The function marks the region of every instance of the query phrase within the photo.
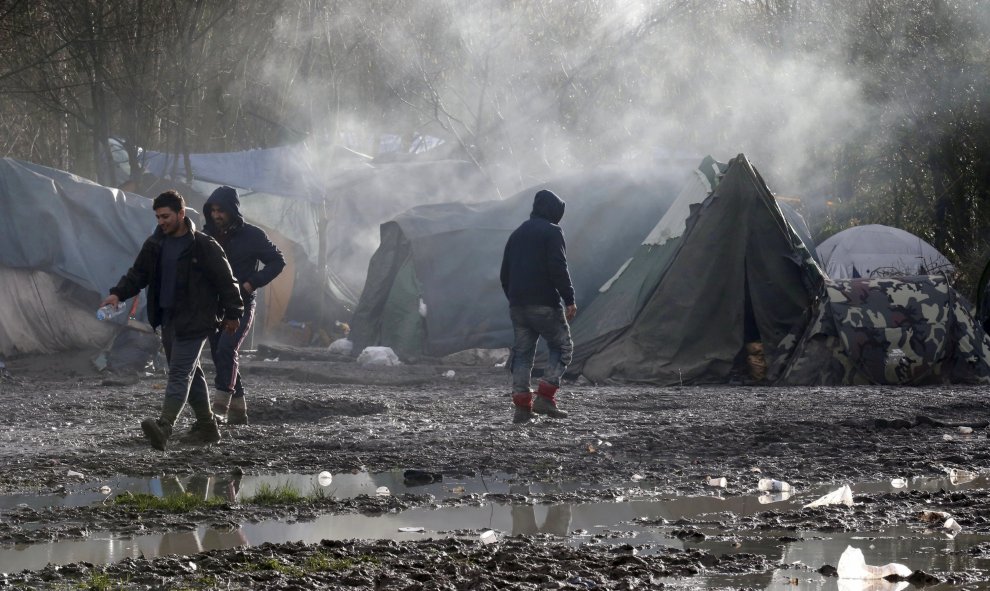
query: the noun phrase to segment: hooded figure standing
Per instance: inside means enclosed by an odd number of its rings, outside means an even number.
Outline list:
[[[512,374],[514,417],[516,423],[527,422],[536,413],[564,419],[568,414],[557,408],[555,397],[562,376],[572,358],[573,346],[568,322],[574,318],[577,310],[566,258],[566,247],[563,232],[559,225],[565,211],[565,203],[550,190],[542,190],[536,193],[530,219],[521,224],[510,236],[505,246],[500,274],[501,283],[509,303],[514,335],[510,369]],[[547,366],[538,386],[535,400],[530,386],[537,341],[541,337],[546,341],[549,351]]]
[[[146,418],[141,424],[145,436],[154,448],[164,451],[178,415],[187,402],[196,415],[196,422],[189,434],[200,443],[214,443],[221,439],[220,431],[210,405],[209,388],[198,359],[207,339],[220,326],[229,334],[237,331],[243,307],[238,288],[224,252],[212,238],[198,231],[186,214],[184,199],[173,190],[161,194],[152,202],[158,227],[144,243],[135,261],[101,305],[116,305],[139,294],[142,289],[147,288],[147,315],[152,328],[159,328],[168,363],[168,378],[160,418]]]
[[[253,323],[256,305],[256,292],[276,278],[286,266],[282,253],[261,228],[245,222],[239,210],[240,203],[236,190],[228,186],[221,186],[214,190],[204,206],[205,224],[203,230],[221,245],[230,263],[244,302],[244,314],[237,330],[233,332],[217,331],[210,337],[211,352],[216,374],[215,381],[216,394],[213,400],[213,412],[230,424],[248,424],[245,395],[239,371],[239,348]]]

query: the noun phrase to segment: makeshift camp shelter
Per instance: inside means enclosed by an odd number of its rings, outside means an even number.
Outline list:
[[[947,258],[926,241],[902,229],[876,224],[851,227],[841,231],[821,242],[816,249],[828,276],[833,279],[865,277],[878,278],[936,274],[955,270]]]
[[[512,341],[512,328],[498,275],[504,246],[511,232],[529,216],[537,189],[552,189],[567,203],[562,225],[567,243],[567,254],[579,309],[593,300],[598,289],[628,256],[673,201],[683,173],[662,167],[646,171],[611,169],[569,175],[523,191],[505,200],[473,204],[453,203],[414,207],[381,226],[380,245],[370,262],[364,291],[354,314],[352,337],[355,353],[372,344],[392,347],[401,357],[441,356],[468,349],[508,347]]]
[[[217,186],[223,184],[238,188],[241,195],[242,213],[300,243],[315,268],[327,268],[327,280],[339,299],[355,303],[363,288],[369,262],[378,245],[378,226],[412,207],[424,204],[450,202],[478,202],[498,198],[492,186],[473,163],[461,160],[438,160],[427,158],[412,160],[381,162],[343,147],[296,144],[285,146],[236,152],[189,154],[190,170],[186,171],[185,156],[149,151],[142,153],[142,164],[147,172],[160,177],[190,182],[192,188],[207,195]]]
[[[742,154],[732,160],[712,193],[691,212],[677,249],[632,324],[586,360],[581,373],[593,382],[618,381],[664,384],[723,383],[738,379],[747,344],[759,343],[768,370],[764,382],[789,384],[918,383],[926,381],[983,382],[990,373],[984,332],[972,320],[966,302],[939,277],[923,277],[872,290],[880,294],[859,298],[848,295],[864,288],[860,283],[848,287],[829,282],[755,169]],[[917,358],[907,370],[890,372],[866,371],[878,349],[897,359]],[[815,364],[826,349],[833,362],[825,369]],[[889,327],[870,323],[877,318],[890,318]],[[872,338],[872,349],[859,343],[866,334]],[[940,346],[931,345],[944,332],[946,337]],[[837,313],[844,304],[847,314]]]
[[[96,321],[95,314],[98,305],[109,289],[129,267],[143,242],[156,226],[150,201],[142,197],[99,185],[66,172],[4,157],[0,162],[0,301],[0,354],[44,353],[105,344],[127,320],[119,317],[117,324]]]

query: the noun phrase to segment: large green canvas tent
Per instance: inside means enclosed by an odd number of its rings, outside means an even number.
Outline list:
[[[608,169],[574,174],[523,191],[507,199],[474,204],[454,203],[414,207],[381,226],[381,242],[369,265],[365,287],[353,317],[351,338],[356,352],[372,344],[392,347],[401,357],[441,356],[472,348],[498,348],[511,346],[512,334],[506,301],[498,277],[503,249],[509,234],[530,215],[534,193],[543,187],[555,191],[568,204],[561,224],[566,236],[568,259],[579,307],[591,302],[599,289],[623,262],[674,200],[683,170],[672,165],[645,170]]]
[[[745,156],[734,158],[710,195],[692,211],[675,253],[631,325],[585,361],[581,373],[593,382],[618,381],[664,384],[725,383],[734,378],[745,343],[760,341],[769,370],[766,379],[768,383],[833,385],[859,383],[913,384],[935,382],[986,382],[990,373],[986,336],[970,315],[967,303],[940,277],[915,277],[875,286],[828,281],[802,237]],[[877,370],[879,357],[901,366]]]

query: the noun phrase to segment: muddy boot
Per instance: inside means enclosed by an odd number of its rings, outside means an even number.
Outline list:
[[[518,424],[528,422],[533,418],[532,409],[533,405],[531,392],[516,392],[512,394],[512,400],[514,407],[513,423]]]
[[[248,425],[248,419],[246,407],[246,399],[244,396],[236,397],[237,396],[230,398],[230,403],[227,415],[227,424],[234,425]]]
[[[183,406],[184,402],[166,398],[163,404],[161,415],[158,419],[149,418],[142,421],[141,425],[143,433],[153,448],[163,451],[166,449],[168,440],[172,433],[174,424]]]
[[[185,439],[190,443],[210,444],[215,443],[221,440],[221,434],[217,419],[215,418],[208,420],[197,420],[187,433]]]
[[[537,393],[532,406],[532,413],[541,414],[554,418],[565,419],[569,413],[559,410],[556,404],[555,395],[559,387],[541,380],[538,387]]]
[[[231,393],[220,390],[216,390],[213,395],[212,402],[212,410],[213,412],[221,422],[225,422],[231,398]]]
[[[166,451],[167,442],[172,433],[172,425],[161,419],[155,419],[149,418],[142,421],[141,426],[144,434],[150,443],[152,447],[161,451]]]

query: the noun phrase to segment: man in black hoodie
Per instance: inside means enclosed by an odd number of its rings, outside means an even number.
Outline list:
[[[511,234],[505,247],[500,274],[501,284],[509,302],[514,334],[514,342],[510,359],[513,385],[514,423],[526,422],[532,418],[532,412],[564,419],[568,414],[558,409],[555,398],[563,374],[572,357],[573,347],[568,322],[574,318],[577,310],[566,258],[566,247],[563,232],[559,225],[564,213],[565,203],[550,190],[536,192],[531,217]],[[539,382],[535,400],[530,386],[537,341],[542,336],[548,344],[549,355],[543,379]]]
[[[239,210],[240,203],[236,190],[228,186],[222,186],[214,190],[204,206],[205,223],[204,232],[213,237],[223,247],[241,291],[241,296],[244,302],[244,313],[239,328],[234,332],[216,331],[210,338],[211,352],[216,374],[215,381],[216,394],[213,401],[214,412],[230,424],[247,424],[248,420],[243,386],[239,372],[239,347],[253,324],[257,290],[268,284],[280,274],[286,265],[281,252],[262,229],[245,222]]]
[[[202,443],[212,443],[220,440],[221,436],[210,405],[209,388],[198,360],[207,339],[221,324],[226,332],[232,333],[237,330],[244,307],[233,274],[222,249],[212,238],[198,231],[186,214],[184,200],[176,191],[165,191],[152,202],[159,227],[145,242],[134,263],[101,305],[113,305],[138,295],[142,289],[147,288],[147,316],[152,327],[161,327],[161,336],[169,366],[168,379],[160,417],[145,419],[141,424],[143,432],[154,448],[164,451],[176,420],[187,400],[197,419],[191,434]]]

